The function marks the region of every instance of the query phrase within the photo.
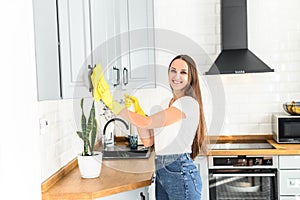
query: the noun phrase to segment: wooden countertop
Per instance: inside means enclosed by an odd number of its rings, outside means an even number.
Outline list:
[[[272,135],[240,135],[236,136],[211,136],[210,139],[212,144],[217,143],[223,143],[246,142],[267,142],[273,146],[275,148],[269,149],[251,149],[225,150],[211,150],[206,154],[211,155],[219,156],[230,155],[300,155],[300,144],[280,144],[275,141],[272,139]]]
[[[155,154],[153,151],[149,159],[108,160],[104,160],[102,166],[100,177],[93,179],[81,179],[77,163],[77,159],[75,159],[47,180],[42,183],[42,196],[43,200],[72,199],[93,199],[131,190],[151,185],[154,171],[154,158]],[[210,150],[207,155],[269,155],[300,155],[300,144],[278,144],[273,140],[271,135],[247,135],[249,136],[242,135],[234,136],[210,136],[209,138],[211,142],[222,143],[230,143],[243,141],[245,142],[266,141],[272,145],[275,149],[254,149],[232,150]]]
[[[42,200],[69,199],[93,199],[131,190],[151,185],[154,172],[154,152],[152,152],[149,159],[138,159],[116,160],[103,160],[100,176],[99,178],[89,179],[85,179],[81,178],[77,163],[77,159],[75,159],[47,180],[42,185]]]

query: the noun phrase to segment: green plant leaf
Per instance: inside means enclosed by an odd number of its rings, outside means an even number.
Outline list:
[[[95,143],[97,131],[97,122],[95,121],[94,125],[91,132],[91,151],[93,154],[94,150]]]
[[[84,150],[83,154],[86,155],[88,154],[88,144],[87,142],[89,138],[87,134],[86,127],[86,118],[84,113],[83,104],[84,100],[82,97],[81,101],[80,105],[81,104],[82,115],[81,118],[82,135],[82,136],[84,144]]]
[[[84,140],[83,137],[83,133],[79,131],[77,131],[77,134],[79,137],[80,138],[83,140]]]
[[[91,150],[92,154],[94,152],[94,148],[96,137],[98,125],[96,119],[95,119],[93,123],[93,126],[91,132]]]
[[[90,151],[92,148],[89,140],[88,141],[87,140],[88,144]],[[87,155],[93,155],[93,152],[91,150],[90,153]]]
[[[88,118],[87,132],[89,133],[90,143],[90,152],[93,154],[94,147],[96,135],[96,131],[97,131],[96,129],[97,127],[95,115],[95,106],[93,101],[93,103],[90,111],[89,120]]]
[[[91,130],[93,126],[93,124],[95,120],[95,114],[94,103],[93,101],[92,107],[90,111],[89,117],[88,120],[86,130],[88,138],[90,139],[90,136]]]
[[[83,109],[83,103],[84,99],[82,97],[80,104],[82,111]]]
[[[86,118],[84,112],[82,107],[82,110],[81,123],[82,129],[82,131],[85,135],[86,133]]]
[[[94,100],[90,111],[89,117],[87,122],[87,120],[84,113],[83,104],[84,101],[82,97],[80,104],[82,112],[81,120],[82,132],[78,131],[77,130],[77,135],[83,140],[84,144],[84,150],[82,154],[84,156],[93,155],[94,153],[94,148],[96,137],[97,131],[97,127],[98,127],[95,115],[95,107]]]

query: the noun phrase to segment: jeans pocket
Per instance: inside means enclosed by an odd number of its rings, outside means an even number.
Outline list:
[[[166,172],[173,174],[182,174],[182,168],[180,163],[178,162],[174,162],[172,163],[167,165],[163,165],[165,170],[166,170]]]
[[[191,177],[193,181],[195,187],[195,191],[199,193],[200,194],[201,194],[202,188],[202,182],[200,174],[197,168],[192,169],[190,171]]]

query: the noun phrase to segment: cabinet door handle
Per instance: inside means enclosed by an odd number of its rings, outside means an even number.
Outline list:
[[[298,178],[291,178],[287,179],[289,180],[289,186],[292,187],[299,187],[300,185],[300,179]]]
[[[146,200],[146,198],[144,194],[142,193],[144,192],[140,192],[140,194],[141,200]]]
[[[92,92],[93,91],[93,87],[91,79],[91,74],[92,76],[93,70],[94,68],[90,66],[92,65],[88,65],[88,70],[89,70],[88,74],[89,86],[88,85],[89,89],[89,92]]]
[[[116,83],[113,84],[114,88],[115,87],[120,84],[120,70],[116,67],[114,65],[113,70],[116,70],[117,72],[117,79]]]
[[[129,69],[125,68],[123,70],[123,84],[126,85],[128,84],[128,70]]]

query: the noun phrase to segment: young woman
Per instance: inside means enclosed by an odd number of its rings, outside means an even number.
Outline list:
[[[135,109],[136,113],[123,108],[112,100],[105,81],[98,81],[96,91],[100,99],[117,114],[127,121],[138,127],[138,131],[145,146],[150,146],[154,143],[156,156],[155,158],[156,180],[156,200],[180,200],[187,199],[196,200],[201,199],[202,181],[199,173],[193,161],[196,156],[205,149],[205,144],[206,127],[203,110],[201,94],[196,64],[191,57],[184,55],[177,55],[171,62],[169,66],[168,73],[169,83],[173,93],[173,98],[170,100],[169,107],[164,110],[149,116],[145,116],[141,110],[136,97],[130,97],[135,105]],[[153,135],[153,129],[159,128],[159,132]]]

